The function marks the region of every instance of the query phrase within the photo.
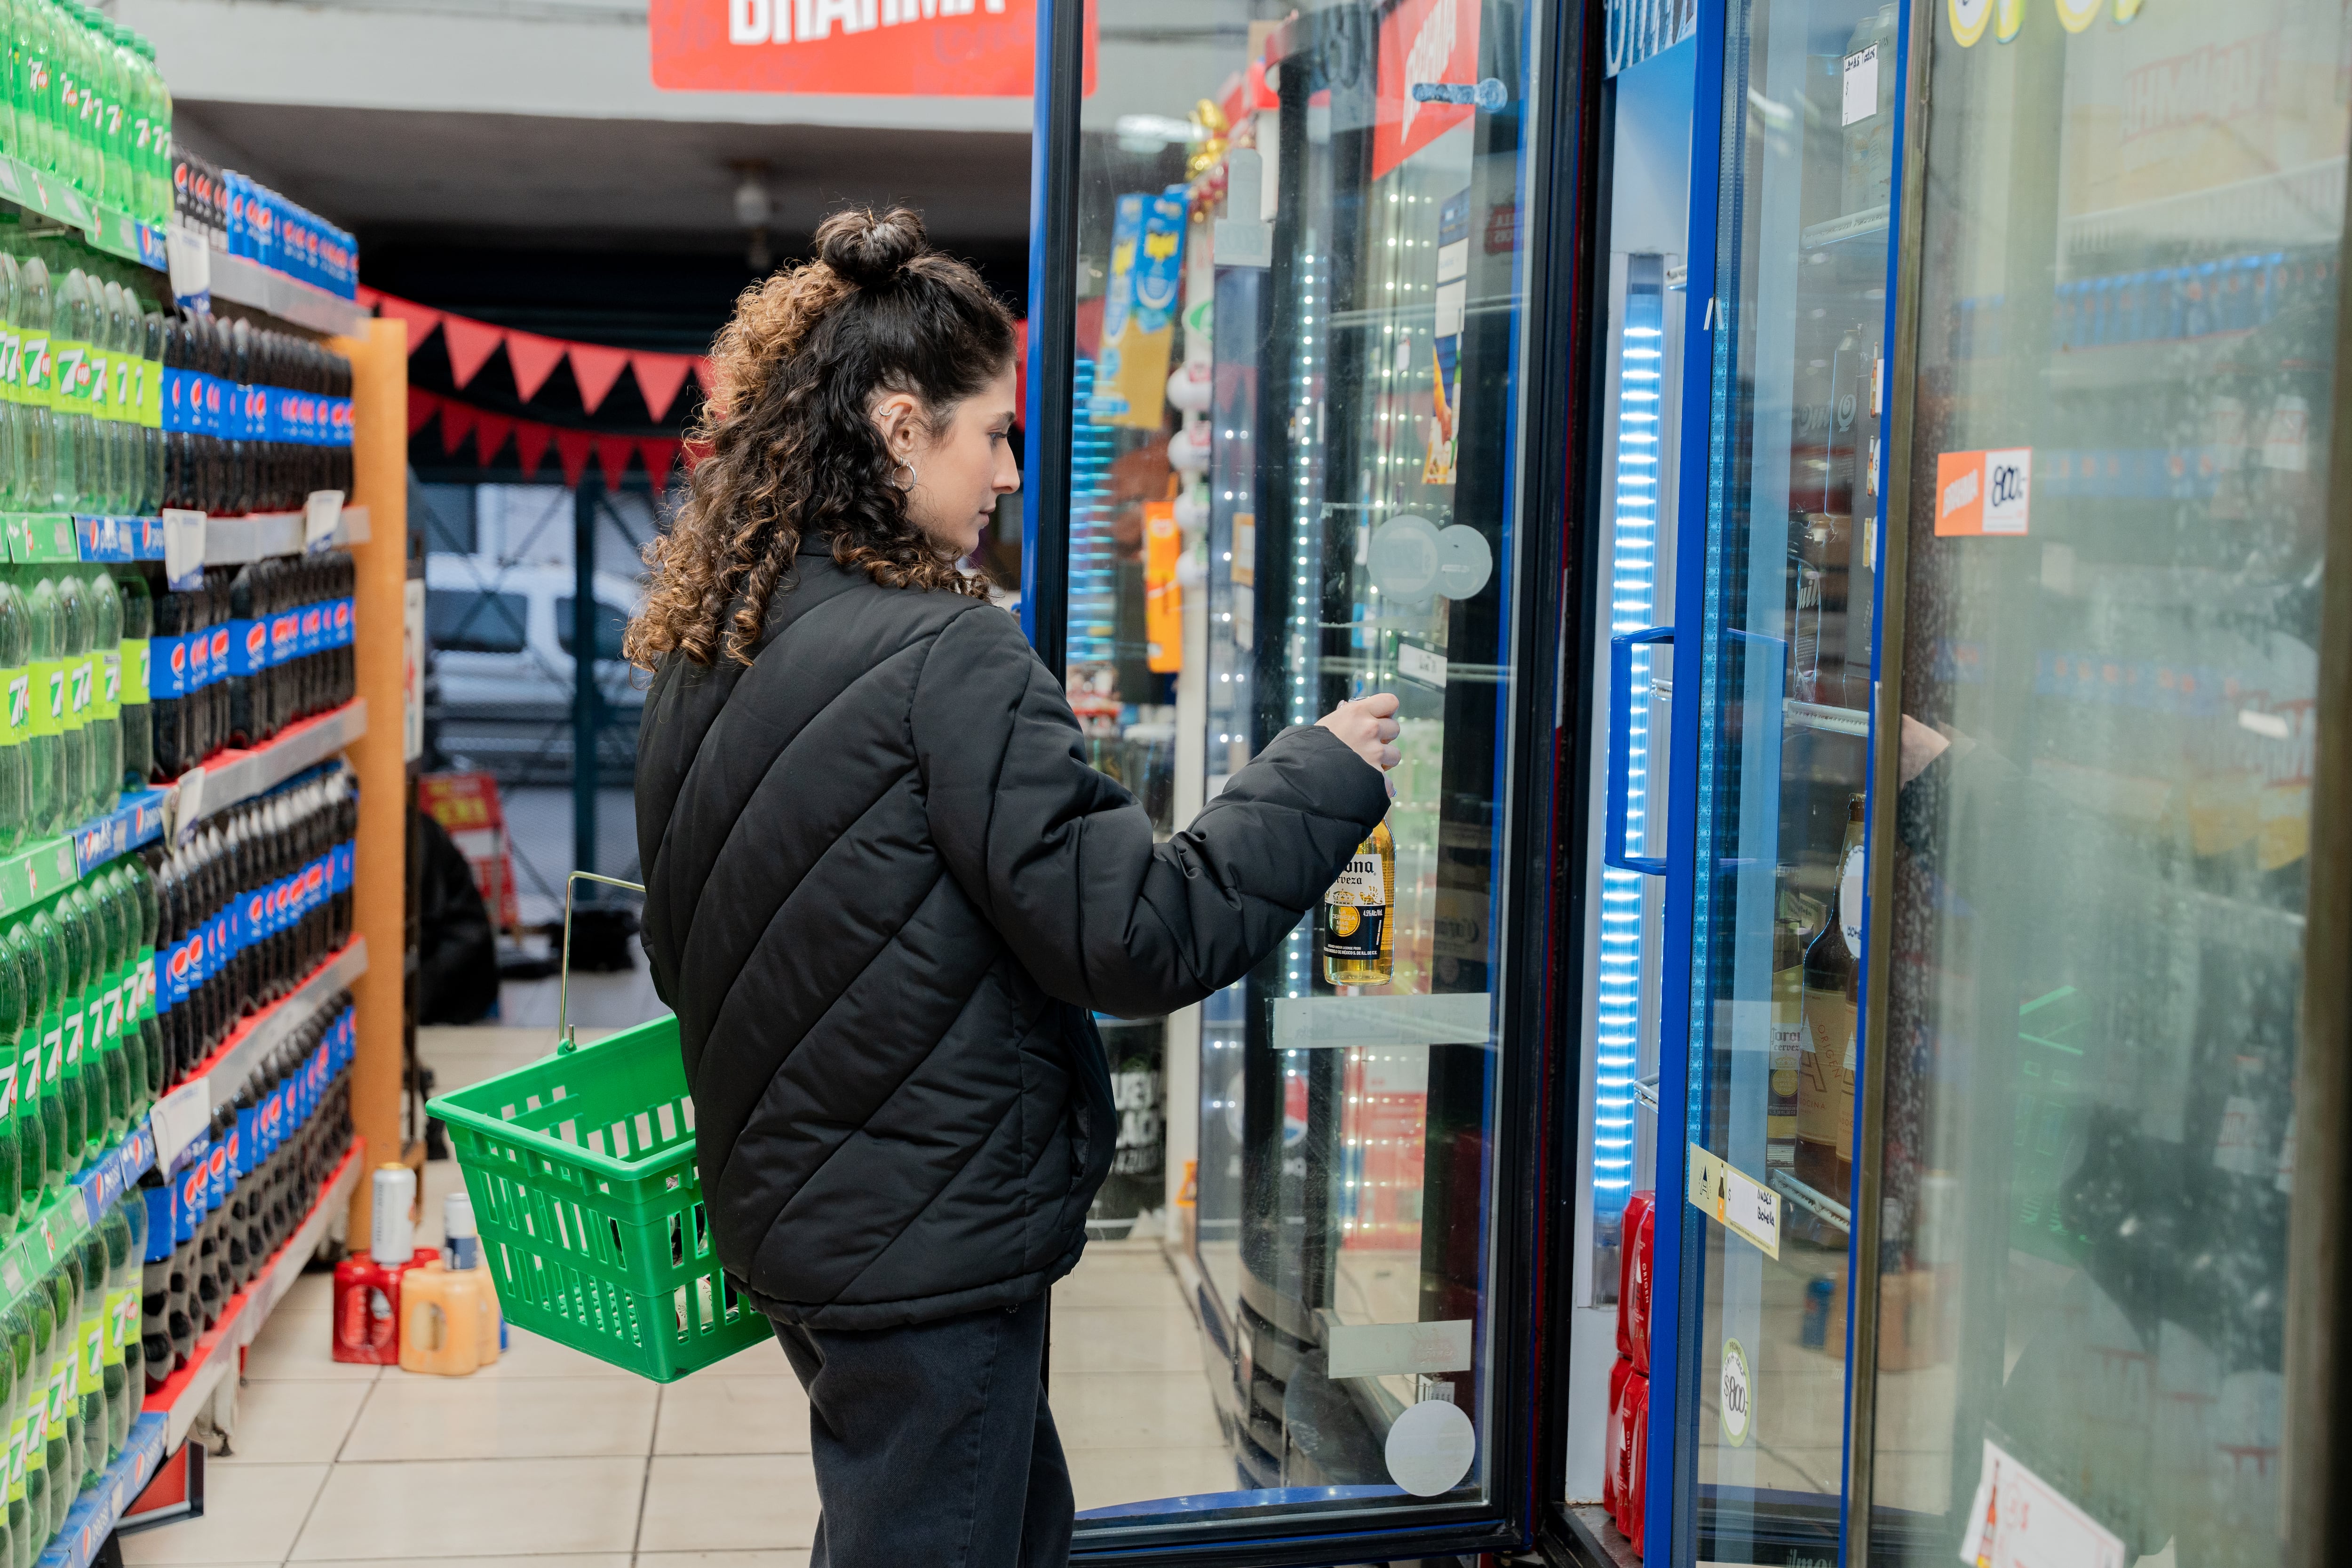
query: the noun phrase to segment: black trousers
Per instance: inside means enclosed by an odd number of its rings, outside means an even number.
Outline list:
[[[1065,1568],[1075,1521],[1072,1485],[1042,1383],[1048,1307],[1043,1296],[1011,1310],[991,1310],[914,1327],[866,1331],[827,1331],[779,1322],[776,1333],[810,1401],[814,1466],[822,1510],[809,1568]]]

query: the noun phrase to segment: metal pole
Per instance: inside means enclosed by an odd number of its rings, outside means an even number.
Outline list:
[[[584,473],[574,493],[574,590],[571,632],[574,668],[574,689],[572,712],[574,870],[593,872],[596,868],[598,768],[599,694],[596,684],[596,601],[593,588],[595,556],[595,523],[600,480],[593,473]]]

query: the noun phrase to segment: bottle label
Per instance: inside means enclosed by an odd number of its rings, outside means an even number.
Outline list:
[[[112,400],[109,385],[112,357],[93,344],[85,349],[84,363],[86,377],[79,388],[81,410],[99,419],[110,419]]]
[[[126,638],[121,640],[117,656],[121,698],[121,702],[128,705],[144,705],[150,701],[149,674],[150,641],[144,638]]]
[[[1864,962],[1863,919],[1865,893],[1866,850],[1863,845],[1855,844],[1847,853],[1841,872],[1838,913],[1841,930],[1848,949],[1857,965]]]
[[[12,1417],[8,1427],[5,1490],[7,1501],[22,1501],[26,1494],[25,1477],[27,1462],[27,1422],[21,1411]]]
[[[86,1008],[78,996],[68,1006],[61,1022],[63,1073],[68,1076],[79,1075],[83,1042],[83,1030]]]
[[[110,1290],[107,1297],[105,1361],[110,1366],[123,1363],[128,1344],[139,1332],[140,1292],[124,1286]]]
[[[96,661],[93,656],[82,655],[67,661],[69,707],[67,721],[68,728],[79,728],[87,724],[94,716],[95,689],[97,679]]]
[[[83,1396],[101,1392],[103,1387],[103,1372],[106,1362],[105,1339],[105,1313],[92,1312],[80,1329],[79,1351],[79,1386],[74,1392]]]
[[[23,334],[20,359],[20,401],[31,405],[47,406],[51,403],[54,374],[51,337],[47,332],[27,329]]]
[[[163,367],[149,362],[139,385],[140,422],[150,428],[163,429]]]
[[[37,737],[62,735],[65,729],[68,700],[66,665],[62,659],[36,659],[30,667],[32,690],[31,694],[29,734]]]
[[[1325,896],[1322,921],[1326,957],[1334,961],[1378,963],[1381,955],[1384,929],[1390,910],[1381,857],[1375,849],[1360,847]]]
[[[140,994],[139,1015],[142,1019],[158,1016],[157,1003],[156,960],[153,951],[149,949],[141,958],[139,986]]]
[[[99,672],[98,716],[102,719],[118,719],[122,703],[122,683],[123,663],[119,647],[93,655]]]
[[[74,1396],[77,1368],[76,1360],[71,1354],[62,1358],[53,1370],[49,1384],[47,1415],[47,1426],[63,1431],[71,1415],[70,1403]],[[66,1343],[72,1346],[73,1341],[68,1339]]]
[[[31,675],[28,666],[0,669],[0,746],[19,744],[31,734]]]
[[[52,363],[47,383],[51,407],[59,414],[81,413],[87,401],[89,372],[88,344],[75,339],[51,338],[47,358]]]
[[[53,1012],[47,1016],[43,1040],[44,1053],[43,1079],[45,1086],[53,1086],[59,1082],[64,1064],[65,1055],[63,1020]]]
[[[87,1037],[93,1054],[105,1048],[111,1037],[105,1027],[110,988],[93,990],[85,1012]]]
[[[136,1007],[131,997],[136,982],[135,968],[127,967],[115,983],[108,987],[105,1034],[109,1039],[120,1038],[124,1035],[126,1018],[136,1018]]]
[[[22,384],[23,377],[22,360],[24,339],[22,331],[7,323],[0,323],[0,401],[15,404],[24,403],[26,395]]]

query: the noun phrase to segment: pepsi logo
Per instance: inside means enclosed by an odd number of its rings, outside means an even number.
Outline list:
[[[168,660],[170,668],[175,676],[184,672],[188,660],[188,651],[186,643],[175,639],[172,644]]]
[[[228,648],[228,633],[226,626],[214,630],[211,640],[213,656],[217,659],[226,658]]]
[[[247,626],[245,641],[246,650],[249,658],[259,658],[265,653],[268,640],[265,630],[258,623]]]

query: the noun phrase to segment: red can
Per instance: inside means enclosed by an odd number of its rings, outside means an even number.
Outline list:
[[[1618,1346],[1620,1354],[1632,1363],[1634,1371],[1645,1374],[1649,1368],[1649,1346],[1654,1255],[1655,1194],[1648,1191],[1633,1194],[1628,1201],[1621,1231],[1621,1269],[1618,1318]]]

